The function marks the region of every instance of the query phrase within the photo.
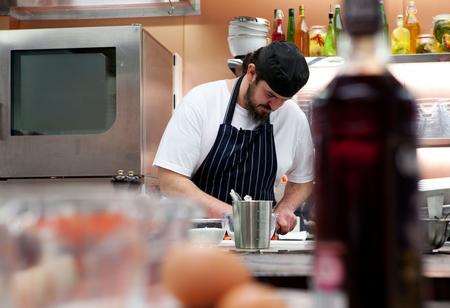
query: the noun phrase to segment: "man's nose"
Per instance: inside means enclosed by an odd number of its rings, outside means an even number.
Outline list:
[[[269,100],[268,104],[273,111],[279,108],[284,102],[284,100],[280,98],[271,98],[273,99]]]

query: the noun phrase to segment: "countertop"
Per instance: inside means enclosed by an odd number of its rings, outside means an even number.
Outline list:
[[[308,276],[312,273],[314,241],[271,241],[271,245],[270,249],[255,252],[239,251],[235,249],[233,241],[225,240],[218,247],[234,251],[244,260],[255,276]],[[444,246],[435,253],[429,254],[423,254],[423,268],[424,276],[430,278],[450,278],[450,242],[446,242]]]
[[[233,241],[223,241],[218,247],[236,252],[256,278],[260,281],[272,284],[279,287],[301,289],[310,289],[310,280],[313,270],[313,257],[314,241],[271,241],[271,245],[270,249],[259,252],[236,251]],[[430,300],[446,301],[450,301],[450,242],[447,242],[437,253],[429,254],[423,254],[423,273],[426,289],[426,298]]]

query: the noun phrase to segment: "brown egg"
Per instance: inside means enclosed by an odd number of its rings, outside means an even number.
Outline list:
[[[247,284],[241,285],[233,289],[224,296],[218,303],[216,307],[219,308],[281,308],[287,307],[287,305],[275,291],[273,288],[265,286],[260,284],[254,283],[249,283]]]
[[[225,293],[241,284],[248,283],[251,279],[251,275],[241,262],[238,257],[230,253],[219,249],[215,247],[202,247],[187,245],[181,245],[173,248],[168,254],[162,268],[162,278],[164,286],[171,292],[187,307],[212,307]]]

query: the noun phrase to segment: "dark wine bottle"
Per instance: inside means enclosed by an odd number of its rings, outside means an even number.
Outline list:
[[[349,307],[353,308],[372,307],[406,307],[411,308],[422,307],[420,280],[421,276],[420,256],[417,246],[418,232],[416,199],[418,175],[416,157],[416,106],[413,98],[407,91],[386,69],[388,51],[379,50],[384,47],[378,0],[346,0],[344,9],[347,31],[351,38],[347,51],[346,66],[313,103],[313,131],[316,152],[315,165],[316,170],[315,197],[317,229],[317,244],[315,252],[314,286],[316,307]]]

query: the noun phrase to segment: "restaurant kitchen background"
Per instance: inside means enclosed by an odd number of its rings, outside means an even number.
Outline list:
[[[33,19],[25,12],[22,20],[6,16],[0,16],[0,30],[21,29],[115,26],[128,26],[132,24],[141,24],[145,32],[150,34],[171,53],[176,53],[181,67],[174,75],[178,83],[177,95],[181,96],[197,85],[213,80],[233,78],[226,61],[232,57],[227,40],[229,21],[237,16],[251,16],[260,17],[272,21],[274,8],[282,9],[285,13],[284,32],[286,33],[288,8],[293,8],[297,11],[300,3],[305,6],[308,25],[327,25],[330,4],[334,6],[338,1],[311,0],[297,1],[277,1],[271,0],[245,1],[230,0],[226,1],[202,0],[194,11],[181,16],[153,16],[149,17],[41,20]],[[446,99],[450,101],[450,89],[448,85],[448,73],[450,69],[450,59],[448,54],[415,59],[401,56],[389,66],[396,76],[425,104],[441,99],[440,104]],[[420,138],[418,151],[422,179],[450,177],[450,135],[443,134],[441,129],[440,135],[433,132]],[[295,99],[308,114],[308,104],[312,99],[333,77],[342,64],[342,60],[334,58],[323,58],[311,65],[311,78],[307,85]],[[157,212],[164,216],[162,220],[157,222],[164,226],[170,226],[164,234],[156,234],[155,240],[167,240],[171,231],[175,233],[183,229],[179,224],[188,222],[189,217],[176,204],[160,204],[158,199],[150,210],[139,218],[137,224],[133,221],[131,231],[135,228],[147,227],[145,219]],[[294,277],[296,287],[307,288],[305,277],[310,275],[309,255],[303,254],[304,259],[298,259],[291,263],[290,258],[294,259],[294,254],[286,254],[278,259],[279,263],[273,269],[272,282],[276,282],[279,277]],[[450,1],[431,0],[417,0],[418,17],[424,33],[432,33],[432,20],[434,16],[450,12]],[[435,285],[434,299],[448,299],[448,294],[443,286],[449,280],[438,276],[444,272],[448,274],[448,264],[432,257],[425,259],[425,273]],[[424,194],[420,195],[420,206],[425,206],[427,195],[444,194],[442,203],[450,204],[450,185],[448,179],[434,181],[420,181],[419,188]],[[107,228],[126,225],[130,226],[129,221],[124,221],[120,218],[130,213],[123,213],[123,204],[117,204],[114,215],[93,217],[92,224],[104,223]],[[104,208],[106,202],[117,203],[131,202],[125,212],[131,208],[134,214],[139,212],[139,201],[119,198],[111,201],[117,191],[108,183],[100,187],[99,193],[107,193],[109,198],[99,201],[98,208]],[[403,13],[408,1],[404,0],[385,0],[386,13],[390,32],[394,29],[397,15]],[[274,262],[270,255],[260,255],[248,256],[247,261],[254,272],[265,279],[268,272],[266,265]],[[72,230],[63,230],[70,239],[75,240],[93,230],[101,237],[105,231],[92,225],[92,230],[75,230],[80,233],[71,234]],[[125,254],[139,246],[135,242],[131,248],[126,241],[119,248],[119,254]],[[52,192],[65,188],[61,186],[51,187],[36,185],[32,192],[46,189]],[[23,192],[5,184],[0,193],[17,194]],[[58,259],[58,269],[72,269],[73,264],[67,264],[67,259]],[[130,273],[129,269],[136,269],[138,261],[130,258],[130,264],[124,264],[124,272]],[[58,221],[54,224],[44,219],[43,225],[59,228],[64,224]],[[166,1],[161,11],[169,15],[170,8]],[[289,250],[288,245],[279,247],[274,244],[273,250]],[[49,271],[47,265],[38,273],[47,275]],[[102,269],[103,259],[92,265]],[[313,250],[305,241],[304,247],[309,253]],[[197,256],[186,253],[183,257],[190,256],[193,260]],[[72,285],[74,281],[66,281],[67,285]],[[216,269],[229,267],[218,265]],[[102,282],[109,280],[106,274]],[[262,263],[260,257],[267,257]],[[71,194],[79,194],[74,189]],[[448,254],[448,246],[443,254]],[[186,281],[190,285],[197,284]],[[34,263],[30,256],[29,262]],[[168,115],[171,110],[165,110]],[[19,208],[25,207],[19,203]],[[0,4],[7,2],[0,0]],[[156,263],[151,266],[160,266]],[[39,294],[46,293],[40,290]],[[446,211],[450,210],[448,205]]]
[[[179,74],[179,80],[178,93],[184,94],[197,85],[210,81],[234,77],[227,66],[227,59],[232,58],[229,49],[227,39],[229,21],[236,16],[254,16],[273,21],[273,10],[277,8],[282,9],[285,15],[284,30],[286,34],[288,8],[295,8],[297,13],[300,2],[290,0],[280,2],[271,0],[251,1],[243,1],[231,0],[226,2],[209,0],[199,2],[195,13],[189,13],[184,16],[168,16],[120,18],[113,18],[65,20],[35,20],[23,19],[19,20],[8,16],[0,16],[0,29],[20,29],[129,25],[133,23],[141,24],[158,41],[170,51],[179,55],[182,60],[182,68]],[[442,82],[448,68],[443,68],[450,62],[425,65],[417,64],[404,66],[398,65],[394,70],[406,71],[395,76],[401,79],[408,78],[407,85],[417,97],[417,90],[428,89],[428,85],[441,85],[445,87]],[[418,151],[419,161],[422,171],[422,178],[450,176],[450,164],[446,159],[450,154],[450,149],[439,147],[423,149]],[[419,19],[423,33],[432,33],[433,23],[433,17],[450,11],[450,1],[438,1],[416,0]],[[320,1],[306,0],[301,2],[305,7],[306,16],[309,27],[313,25],[327,25],[329,8],[341,1]],[[403,13],[408,4],[408,0],[389,0],[384,3],[390,33],[395,28],[397,15]],[[305,89],[306,93],[313,87],[313,93],[325,86],[332,77],[329,70],[324,71],[328,76],[326,81],[320,80],[319,84],[312,85],[316,79],[314,76],[324,76],[319,74],[313,76]],[[310,100],[310,95],[302,98],[300,103]],[[450,92],[437,94],[449,97]],[[427,93],[421,96],[425,98],[431,97]]]

